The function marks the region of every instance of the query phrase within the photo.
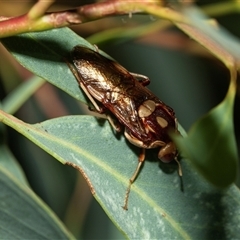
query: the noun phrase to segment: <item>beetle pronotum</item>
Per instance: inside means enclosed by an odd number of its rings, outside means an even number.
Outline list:
[[[74,67],[70,67],[80,86],[92,103],[96,111],[100,113],[105,113],[110,123],[116,131],[120,131],[123,125],[125,129],[124,134],[129,142],[141,148],[142,152],[139,156],[137,168],[132,176],[129,180],[129,186],[126,195],[123,208],[127,210],[128,201],[131,185],[135,180],[144,161],[145,157],[145,149],[160,148],[158,158],[165,162],[169,162],[175,159],[179,166],[179,175],[181,175],[181,168],[177,158],[178,152],[174,144],[168,134],[170,130],[178,132],[177,125],[177,121],[173,109],[165,104],[148,89],[146,87],[150,82],[147,77],[139,74],[130,73],[118,63],[99,54],[98,52],[79,45],[72,50],[71,57]],[[113,119],[113,115],[118,121],[117,125]]]

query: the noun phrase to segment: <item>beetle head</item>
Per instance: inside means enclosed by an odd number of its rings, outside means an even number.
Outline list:
[[[132,144],[141,148],[146,148],[148,149],[161,147],[160,148],[158,155],[158,158],[163,162],[168,163],[175,159],[177,157],[178,153],[178,152],[174,143],[172,142],[165,143],[165,142],[158,140],[155,141],[148,144],[147,144],[142,141],[138,139],[126,128],[124,134],[125,136]]]
[[[168,163],[175,159],[177,157],[178,153],[178,152],[174,143],[173,142],[169,142],[169,143],[165,145],[165,146],[161,148],[158,154],[158,158],[163,162]]]

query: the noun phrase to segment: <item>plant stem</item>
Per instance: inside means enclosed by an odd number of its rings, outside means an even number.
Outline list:
[[[157,3],[150,0],[111,0],[104,2],[96,3],[82,6],[71,10],[59,12],[49,13],[45,13],[54,0],[50,1],[51,2],[41,1],[37,2],[27,14],[17,17],[7,19],[2,17],[3,21],[0,21],[0,37],[7,37],[19,34],[21,33],[41,31],[73,25],[91,21],[105,17],[116,15],[130,14],[140,12],[147,12],[151,14],[156,15],[161,18],[167,19],[171,21],[186,22],[186,20],[183,15],[169,8],[163,7]]]

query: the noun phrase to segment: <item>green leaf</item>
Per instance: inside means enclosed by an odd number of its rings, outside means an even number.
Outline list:
[[[139,25],[135,25],[134,27],[130,28],[126,26],[124,26],[112,28],[95,33],[86,38],[91,43],[98,44],[107,44],[111,41],[121,41],[121,43],[135,39],[139,37],[145,36],[154,32],[165,29],[171,25],[172,24],[168,22],[164,22],[160,20],[158,21],[150,21],[150,23],[147,23]]]
[[[21,184],[6,170],[0,166],[0,227],[1,239],[74,239],[66,230],[56,217],[51,211],[42,201],[38,199],[32,191],[26,186]]]
[[[96,198],[109,216],[127,237],[133,239],[200,239],[221,238],[226,235],[226,239],[237,238],[240,227],[237,223],[240,219],[239,215],[229,213],[240,211],[240,196],[239,191],[234,185],[225,192],[215,189],[202,180],[185,160],[182,160],[183,174],[182,182],[178,175],[176,164],[168,164],[158,163],[155,151],[151,150],[147,151],[147,158],[141,172],[132,187],[129,200],[129,210],[125,212],[122,208],[129,179],[136,168],[139,149],[129,144],[123,136],[115,135],[107,122],[99,121],[95,118],[90,116],[71,116],[54,119],[33,125],[27,124],[7,114],[2,113],[3,122],[15,129],[63,163],[71,164],[83,172],[94,192]]]
[[[18,179],[18,181],[22,184],[26,184],[28,187],[28,183],[24,174],[19,164],[9,149],[5,144],[1,144],[3,145],[0,145],[0,165],[10,173]]]
[[[80,44],[90,48],[94,47],[88,42],[74,33],[74,32],[67,28],[63,28],[39,33],[28,33],[2,39],[0,40],[3,44],[21,64],[32,72],[68,93],[69,94],[82,102],[86,102],[85,98],[80,90],[77,81],[68,67],[67,62],[70,56],[70,53],[73,47]]]
[[[178,147],[182,150],[183,155],[188,158],[200,173],[210,182],[216,186],[223,188],[228,186],[236,180],[238,168],[238,158],[237,149],[234,132],[233,115],[233,109],[235,93],[236,89],[234,84],[231,84],[228,92],[224,100],[217,106],[195,123],[190,130],[187,137],[182,138],[178,136],[174,137]]]
[[[24,102],[28,100],[31,95],[40,87],[44,84],[45,81],[42,79],[38,77],[35,76],[23,83],[17,88],[9,94],[6,97],[2,102],[2,110],[6,111],[5,112],[13,114],[14,113],[21,107]]]

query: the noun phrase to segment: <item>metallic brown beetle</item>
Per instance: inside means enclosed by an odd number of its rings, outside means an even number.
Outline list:
[[[177,121],[173,109],[165,104],[148,89],[144,87],[150,83],[149,79],[142,75],[129,72],[118,63],[103,56],[97,52],[85,47],[79,45],[74,47],[71,58],[75,67],[71,69],[78,81],[80,86],[95,107],[97,112],[106,114],[109,121],[118,132],[122,124],[125,128],[124,135],[131,143],[142,149],[142,152],[139,157],[139,163],[133,175],[130,180],[130,182],[125,199],[124,209],[127,209],[127,204],[131,185],[136,178],[143,162],[145,158],[145,149],[160,148],[158,158],[165,162],[169,162],[175,159],[178,163],[177,158],[178,153],[174,143],[173,143],[168,134],[170,130],[177,132]],[[116,117],[120,124],[116,125],[112,118],[112,114]],[[180,164],[179,166],[179,172],[181,175]]]

